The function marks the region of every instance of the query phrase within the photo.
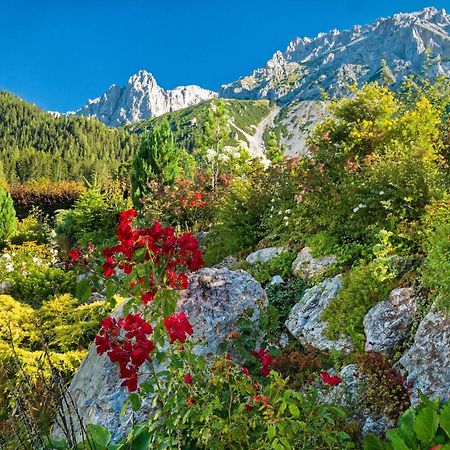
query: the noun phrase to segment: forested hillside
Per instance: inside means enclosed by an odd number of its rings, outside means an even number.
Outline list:
[[[55,116],[7,92],[0,92],[0,175],[4,175],[9,182],[21,182],[42,177],[48,178],[55,181],[80,179],[85,178],[90,181],[97,179],[103,179],[118,172],[123,162],[128,160],[133,154],[137,144],[137,138],[124,130],[110,128],[94,119],[71,116]]]

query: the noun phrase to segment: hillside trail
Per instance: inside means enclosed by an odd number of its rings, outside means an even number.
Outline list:
[[[269,127],[273,125],[275,117],[279,113],[280,109],[279,107],[274,107],[264,119],[256,126],[255,132],[252,136],[240,128],[234,123],[230,124],[245,137],[248,142],[248,150],[251,155],[258,156],[265,159],[265,145],[263,137],[265,130]]]

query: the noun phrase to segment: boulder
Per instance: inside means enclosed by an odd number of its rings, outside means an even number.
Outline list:
[[[364,327],[366,338],[365,351],[376,351],[388,355],[393,353],[397,345],[404,341],[409,335],[411,326],[416,312],[416,304],[417,300],[414,288],[397,288],[390,292],[388,300],[377,303],[374,307],[370,309],[364,319]]]
[[[431,311],[424,318],[419,325],[412,345],[399,360],[399,364],[405,368],[408,373],[407,380],[412,386],[412,391],[411,402],[415,407],[419,402],[419,398],[418,391],[420,390],[427,396],[431,398],[439,397],[442,399],[450,399],[450,318],[446,313],[435,311]]]
[[[232,256],[226,256],[221,262],[214,266],[214,268],[221,269],[226,269],[233,270],[234,267],[239,263],[238,259]]]
[[[337,257],[333,255],[316,258],[312,257],[312,250],[308,247],[304,247],[298,254],[292,265],[292,272],[294,276],[300,277],[308,281],[315,277],[323,274],[328,268],[336,263]]]
[[[261,249],[252,253],[247,256],[246,261],[249,265],[254,265],[258,263],[264,264],[268,262],[286,250],[282,247],[270,247],[268,248]]]
[[[196,343],[193,350],[198,354],[207,356],[219,353],[219,346],[233,329],[238,318],[249,309],[254,309],[252,318],[257,324],[261,308],[267,305],[267,298],[262,286],[247,273],[243,271],[232,272],[227,269],[206,268],[191,274],[189,288],[185,291],[181,292],[177,308],[184,311],[189,318],[194,330],[193,338]],[[53,433],[53,438],[60,439],[67,435],[63,430],[69,426],[71,435],[79,441],[83,439],[81,420],[84,426],[89,423],[104,425],[112,434],[112,442],[117,443],[127,435],[133,423],[142,422],[151,410],[151,398],[144,401],[141,410],[136,413],[129,409],[121,416],[121,410],[128,396],[127,390],[120,386],[121,382],[118,376],[118,367],[105,355],[99,356],[93,344],[78,370],[75,374],[65,396],[66,400],[63,404],[62,412],[57,418]],[[119,317],[124,306],[120,305],[112,315]]]
[[[285,283],[283,279],[280,275],[274,275],[271,280],[270,285],[281,285]]]
[[[321,350],[336,350],[351,351],[353,347],[349,338],[340,338],[336,340],[329,340],[325,335],[327,323],[321,320],[322,313],[328,305],[336,296],[342,285],[342,275],[339,275],[325,280],[321,283],[305,291],[303,296],[299,302],[293,307],[286,322],[286,326],[290,333],[300,341],[305,346],[309,345]]]
[[[3,295],[8,294],[10,291],[12,287],[12,284],[8,282],[4,281],[2,282],[0,282],[0,294]]]

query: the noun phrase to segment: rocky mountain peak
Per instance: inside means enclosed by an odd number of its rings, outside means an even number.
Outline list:
[[[123,88],[114,84],[101,96],[88,101],[76,114],[96,118],[110,126],[120,126],[125,124],[132,123],[197,104],[217,96],[215,92],[193,85],[176,87],[172,90],[166,90],[159,86],[154,76],[146,70],[140,70],[129,78],[127,83]]]
[[[379,80],[381,76],[381,61],[385,60],[394,78],[394,84],[399,84],[404,78],[412,73],[422,73],[425,61],[430,58],[428,66],[429,75],[434,76],[450,74],[450,16],[443,10],[430,7],[416,12],[396,14],[387,18],[382,18],[368,25],[356,25],[347,30],[332,30],[327,33],[320,33],[314,38],[298,37],[291,41],[284,52],[277,51],[264,67],[257,69],[251,74],[221,87],[219,95],[223,97],[243,99],[269,99],[284,102],[297,98],[302,99],[320,99],[322,89],[333,95],[344,95],[350,84]]]

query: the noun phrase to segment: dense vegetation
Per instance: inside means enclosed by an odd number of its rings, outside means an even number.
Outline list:
[[[376,83],[353,90],[353,97],[330,101],[330,116],[316,127],[310,139],[311,157],[283,159],[275,134],[266,137],[272,163],[266,167],[243,150],[230,152],[227,145],[236,141],[236,127],[248,132],[269,112],[269,102],[212,101],[127,128],[136,132],[149,128],[141,137],[140,150],[120,180],[80,188],[73,197],[58,189],[39,190],[32,182],[11,193],[22,220],[16,221],[9,194],[0,189],[0,201],[8,204],[7,220],[0,215],[0,234],[6,242],[0,262],[0,278],[7,283],[8,295],[0,296],[0,353],[1,386],[7,400],[0,406],[10,437],[23,425],[12,386],[24,375],[8,369],[13,359],[37,386],[35,358],[47,349],[49,356],[43,371],[48,378],[51,367],[68,379],[97,331],[96,349],[119,365],[118,373],[130,393],[130,407],[139,410],[143,395],[151,393],[159,406],[143,426],[135,426],[125,442],[112,448],[109,431],[92,425],[85,431],[86,449],[93,438],[99,448],[334,449],[363,447],[360,424],[355,421],[354,411],[324,403],[323,398],[342,380],[333,374],[352,362],[366,379],[364,401],[374,417],[398,421],[398,428],[388,433],[389,443],[371,436],[365,440],[366,449],[444,448],[449,445],[449,407],[422,397],[419,408],[410,408],[410,392],[396,366],[402,347],[390,357],[364,350],[363,316],[397,286],[414,286],[421,294],[416,322],[431,310],[449,314],[450,153],[449,134],[450,86],[447,79],[431,82],[407,82],[397,94]],[[207,360],[192,353],[192,325],[176,308],[177,290],[187,287],[186,271],[223,262],[228,256],[227,265],[246,270],[265,286],[269,302],[262,315],[261,326],[266,337],[262,340],[246,316],[239,320],[236,332],[224,344],[224,354]],[[280,350],[285,320],[306,289],[335,274],[343,274],[342,288],[322,313],[328,339],[345,337],[353,343],[353,352],[321,351],[293,342]],[[336,255],[335,263],[312,280],[293,275],[291,265],[299,250],[309,245],[314,256]],[[284,249],[269,262],[251,265],[244,259],[252,250],[278,245]],[[139,368],[153,359],[166,368],[161,377],[154,373],[142,384]],[[121,298],[127,298],[126,318],[101,321]],[[270,284],[274,275],[281,275],[285,283]],[[48,423],[39,425],[39,430],[48,431]],[[100,302],[90,295],[104,294]],[[61,118],[62,125],[75,118]]]
[[[137,137],[121,129],[111,129],[96,120],[75,116],[55,116],[6,92],[0,92],[0,178],[2,174],[11,182],[21,182],[41,178],[47,178],[54,181],[65,180],[103,180],[120,171],[121,164],[128,160],[134,153],[137,143]]]

